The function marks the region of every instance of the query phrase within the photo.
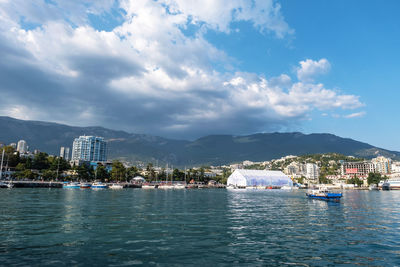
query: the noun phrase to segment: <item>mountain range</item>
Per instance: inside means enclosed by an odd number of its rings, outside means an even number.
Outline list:
[[[129,133],[124,131],[113,130],[102,127],[78,127],[48,122],[20,120],[8,117],[0,116],[0,142],[7,144],[23,139],[27,142],[31,150],[36,149],[52,154],[57,155],[61,146],[72,147],[73,139],[82,135],[92,135],[104,137],[108,142],[108,153],[109,159],[121,159],[132,163],[143,162],[150,162],[162,164],[168,163],[178,166],[221,165],[245,160],[262,161],[274,159],[289,155],[298,155],[334,152],[357,157],[370,158],[381,155],[400,160],[400,152],[382,149],[369,144],[331,134],[322,133],[314,134],[305,134],[297,132],[285,133],[261,133],[243,136],[225,135],[209,135],[193,141],[169,139],[150,135]]]

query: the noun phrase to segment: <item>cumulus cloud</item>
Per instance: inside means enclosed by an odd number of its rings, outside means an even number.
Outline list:
[[[315,61],[311,59],[308,59],[304,61],[300,61],[300,67],[297,68],[297,76],[300,81],[308,82],[312,82],[316,76],[327,73],[330,69],[331,68],[330,64],[327,59],[323,58],[318,61]]]
[[[230,34],[232,22],[241,21],[250,22],[263,33],[271,32],[280,39],[293,33],[281,14],[279,4],[274,1],[191,1],[171,0],[149,1],[142,0],[100,1],[16,1],[0,2],[0,66],[0,97],[8,100],[0,103],[0,113],[14,117],[55,121],[81,125],[95,124],[133,131],[175,137],[195,137],[212,133],[229,133],[238,134],[259,131],[278,130],[308,117],[312,110],[354,109],[362,106],[358,96],[343,93],[327,88],[322,84],[314,82],[316,75],[329,72],[330,64],[325,58],[317,61],[308,59],[299,63],[296,81],[286,74],[268,79],[260,75],[228,69],[216,70],[215,64],[229,65],[232,61],[231,56],[217,48],[204,37],[204,30],[218,31]],[[89,23],[88,14],[102,14],[116,8],[123,11],[124,21],[111,31],[96,30]],[[190,25],[197,26],[195,34],[188,36],[182,30]],[[31,29],[24,26],[20,19],[41,24]]]

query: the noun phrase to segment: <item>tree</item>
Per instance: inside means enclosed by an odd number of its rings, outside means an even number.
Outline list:
[[[22,171],[17,172],[14,174],[15,178],[20,179],[35,179],[37,176],[37,174],[33,173],[31,170],[27,169]]]
[[[50,166],[48,159],[48,155],[47,154],[43,152],[40,152],[34,156],[32,163],[32,168],[35,169],[39,170],[48,169]]]
[[[125,180],[126,170],[122,163],[120,161],[116,160],[112,162],[112,166],[111,175],[112,180],[118,181],[122,181]]]
[[[41,174],[43,175],[41,175],[44,180],[48,180],[55,179],[56,177],[56,172],[51,170],[46,170]]]
[[[15,168],[16,171],[23,171],[27,168],[26,167],[24,163],[18,163],[16,167]]]
[[[379,173],[372,173],[372,172],[368,174],[368,178],[367,179],[368,185],[374,184],[378,185],[378,184],[382,179],[381,174]]]
[[[348,184],[352,184],[360,186],[363,184],[363,181],[361,180],[356,176],[352,177],[354,178],[348,179],[346,183]]]
[[[103,164],[99,163],[98,164],[95,171],[95,175],[96,179],[101,181],[103,182],[107,179],[109,179],[109,175],[110,176],[107,170]]]
[[[66,170],[70,169],[70,164],[64,159],[60,157],[48,157],[48,161],[50,166],[49,169],[56,171],[58,168],[59,172],[62,172]]]
[[[92,170],[88,165],[84,164],[81,165],[77,167],[78,177],[80,180],[84,180],[86,181],[91,180],[92,176]]]
[[[297,178],[297,183],[301,184],[305,183],[304,182],[305,177],[303,176],[299,177],[301,178]]]
[[[139,171],[137,167],[133,166],[131,167],[130,167],[126,170],[127,176],[128,179],[130,180],[139,175]]]
[[[181,171],[178,169],[174,169],[173,172],[173,176],[175,180],[183,181],[185,176],[185,173]]]
[[[154,170],[153,165],[152,163],[148,163],[146,167],[146,170],[148,174],[148,178],[149,180],[153,180],[156,176],[156,174]]]
[[[320,175],[319,179],[319,183],[322,184],[329,184],[330,182],[331,181],[327,178],[326,177],[325,175]]]
[[[202,166],[200,169],[199,180],[203,182],[207,181],[206,180],[205,177],[206,179],[205,174],[205,170]]]

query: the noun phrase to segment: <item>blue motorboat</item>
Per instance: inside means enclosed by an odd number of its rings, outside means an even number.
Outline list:
[[[322,200],[333,201],[339,201],[342,196],[342,193],[333,193],[326,189],[319,189],[315,190],[312,190],[309,192],[305,194],[310,198]]]

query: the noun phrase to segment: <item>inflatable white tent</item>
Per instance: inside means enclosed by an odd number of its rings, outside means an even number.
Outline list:
[[[286,175],[280,171],[253,170],[241,169],[236,169],[229,177],[227,181],[227,185],[240,186],[238,187],[257,186],[293,186],[292,180]]]

